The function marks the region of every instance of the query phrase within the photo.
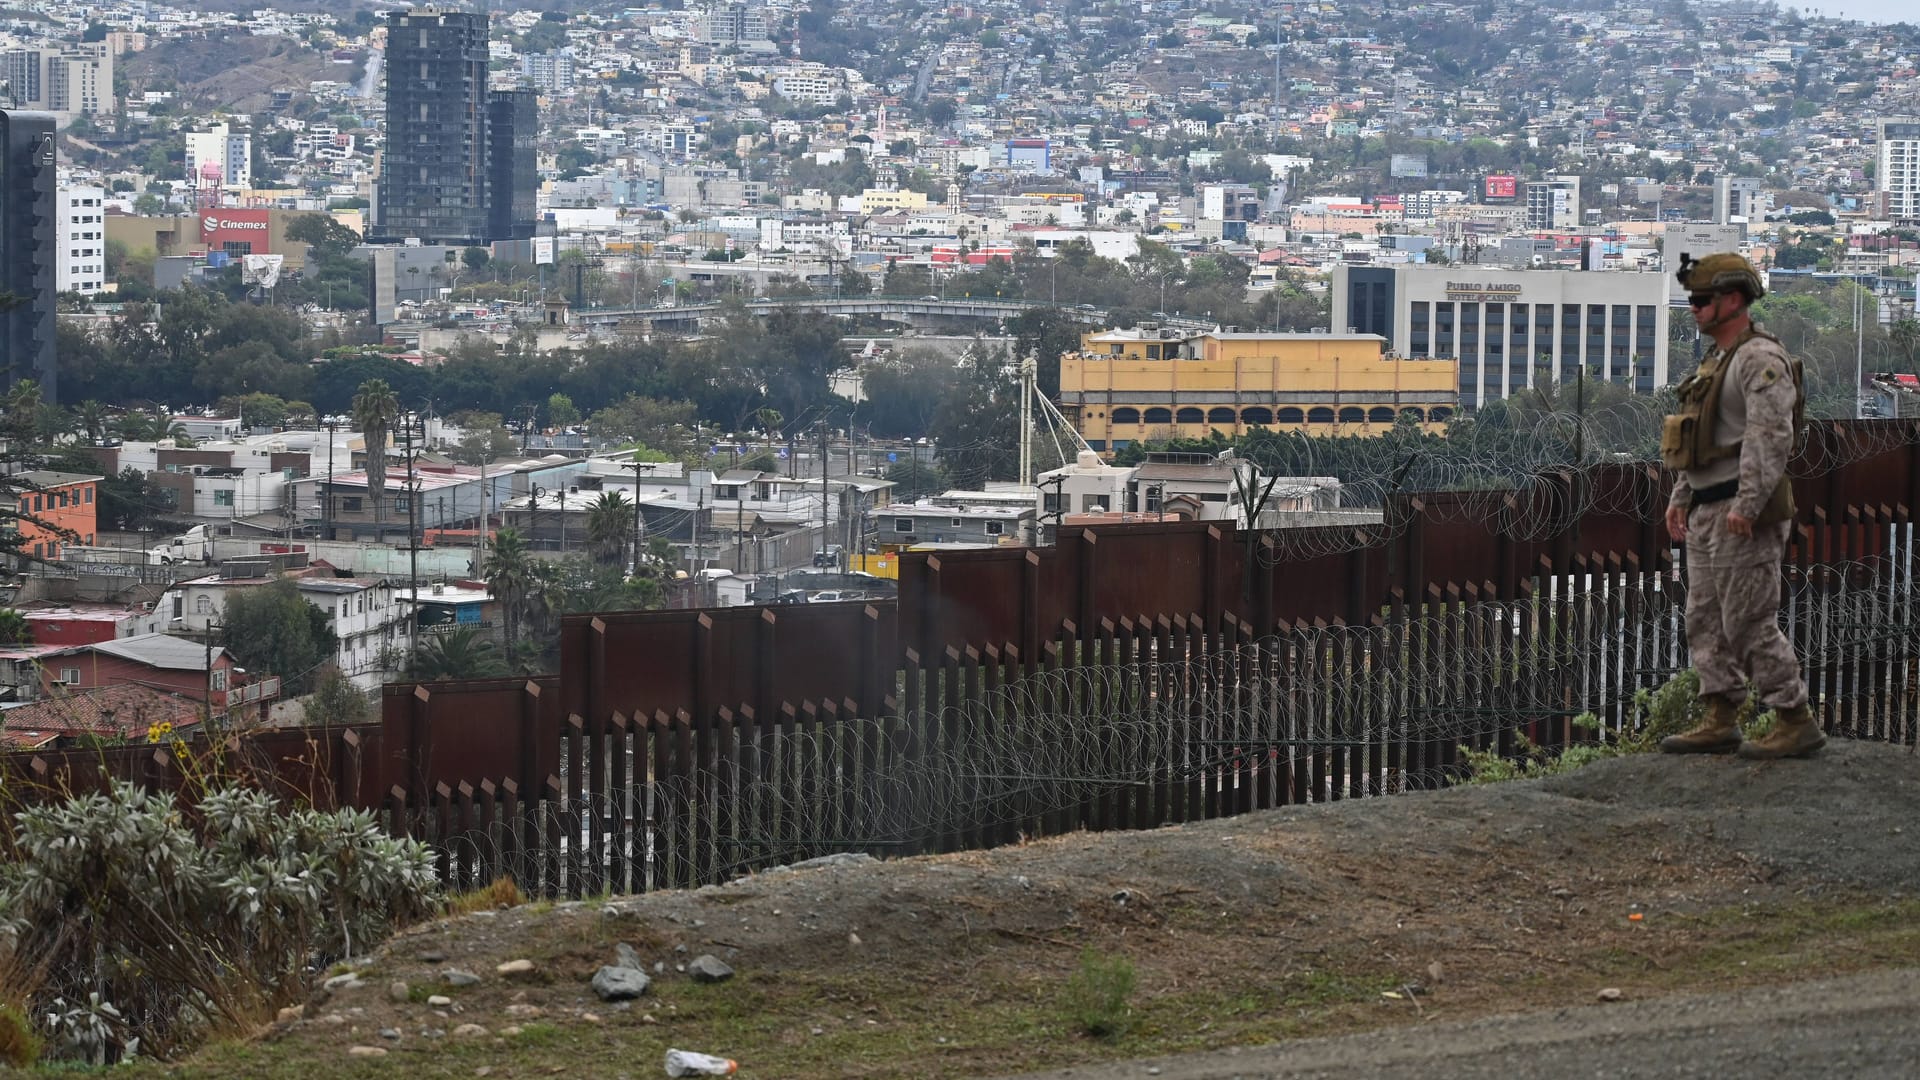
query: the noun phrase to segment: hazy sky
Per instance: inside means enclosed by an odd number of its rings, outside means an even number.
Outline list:
[[[1870,22],[1920,22],[1920,14],[1912,0],[1809,0],[1801,3],[1781,3],[1782,8],[1793,6],[1803,13],[1810,15],[1816,12],[1825,17],[1858,19]]]

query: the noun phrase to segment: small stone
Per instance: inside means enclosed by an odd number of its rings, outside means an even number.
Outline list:
[[[603,1022],[602,1017],[595,1013],[589,1011],[581,1013],[580,1018],[583,1022],[594,1024],[599,1024]]]
[[[1623,999],[1623,993],[1620,989],[1612,987],[1600,989],[1597,995],[1599,1000],[1608,1002],[1619,1001]]]
[[[473,1074],[477,1077],[486,1077],[491,1075],[492,1071],[492,1066],[486,1066],[484,1065],[477,1068]]]
[[[734,974],[734,970],[728,965],[711,954],[703,954],[693,960],[689,966],[689,972],[696,982],[715,983],[729,980]]]
[[[324,981],[322,985],[323,989],[330,992],[356,988],[363,984],[357,973],[349,972],[334,976]]]
[[[850,932],[848,935],[848,942],[851,947],[861,947],[863,942],[860,936],[857,932]]]
[[[393,1003],[404,1004],[409,1000],[410,990],[408,983],[403,980],[395,980],[389,983],[388,996]]]
[[[1157,1066],[1149,1066],[1146,1071],[1148,1076],[1156,1076],[1161,1075],[1162,1069]]]
[[[287,1006],[278,1010],[276,1017],[276,1023],[290,1023],[298,1021],[304,1017],[305,1011],[304,1006]]]
[[[453,1037],[460,1038],[485,1037],[488,1033],[487,1029],[479,1024],[467,1023],[455,1027],[451,1033]]]
[[[441,972],[441,980],[449,986],[458,987],[465,987],[477,984],[481,981],[479,976],[465,970],[454,968],[449,968]]]
[[[660,1021],[651,1013],[647,1013],[641,1015],[641,1022],[645,1024],[656,1024]]]
[[[1427,966],[1428,984],[1436,987],[1442,983],[1444,975],[1444,966],[1438,961],[1433,961]]]
[[[615,944],[616,961],[614,966],[640,969],[644,969],[644,962],[632,947],[623,943]]]
[[[522,1019],[538,1017],[542,1015],[544,1011],[540,1006],[520,1003],[507,1005],[504,1010],[506,1016]]]
[[[419,953],[418,960],[424,963],[437,963],[444,962],[447,958],[447,954],[441,951],[435,950]]]
[[[427,1005],[436,1008],[443,1008],[453,1005],[452,998],[442,995],[432,995],[427,998]]]
[[[332,1026],[340,1026],[347,1023],[347,1019],[344,1015],[337,1013],[331,1013],[323,1016],[320,1021],[321,1023]]]
[[[522,1033],[522,1028],[517,1025],[509,1025],[500,1029],[500,1036],[508,1038],[515,1037]]]
[[[375,1057],[386,1056],[388,1052],[387,1048],[365,1045],[357,1045],[349,1048],[348,1055],[358,1057]]]
[[[535,963],[529,959],[516,959],[500,963],[496,968],[496,973],[504,977],[532,974],[535,970]]]
[[[810,1033],[814,1036],[820,1036],[824,1034],[824,1028],[817,1026],[815,1026],[810,1029]]]

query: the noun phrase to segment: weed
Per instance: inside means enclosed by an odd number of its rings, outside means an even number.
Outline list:
[[[1079,967],[1067,984],[1066,999],[1070,1017],[1081,1031],[1098,1038],[1115,1039],[1125,1032],[1132,1018],[1128,1001],[1135,987],[1136,975],[1132,962],[1124,956],[1108,956],[1090,947],[1081,953]]]
[[[15,1068],[26,1068],[37,1060],[41,1052],[42,1044],[24,1012],[11,1005],[0,1004],[0,1066]]]
[[[515,1047],[524,1048],[552,1046],[560,1042],[563,1036],[562,1028],[552,1023],[546,1022],[535,1022],[523,1025],[517,1035],[513,1036]]]
[[[481,911],[492,911],[515,907],[527,902],[527,897],[510,875],[502,875],[481,888],[449,897],[446,902],[446,912],[450,915],[463,915]]]

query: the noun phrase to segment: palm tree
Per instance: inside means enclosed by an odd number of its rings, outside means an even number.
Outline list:
[[[17,609],[0,609],[0,645],[23,645],[32,643],[32,626]]]
[[[363,433],[366,446],[368,495],[374,509],[376,522],[385,520],[386,510],[384,497],[387,439],[392,425],[399,415],[399,404],[396,396],[385,380],[376,378],[362,383],[352,402],[351,410],[354,421]]]
[[[603,492],[588,508],[587,529],[589,544],[596,563],[617,564],[622,560],[633,534],[635,504],[619,492]]]
[[[479,635],[474,627],[461,627],[447,633],[429,635],[416,652],[410,671],[411,677],[424,681],[483,678],[502,676],[509,673],[508,665],[495,644]]]
[[[97,445],[103,440],[107,426],[107,408],[99,401],[92,399],[81,401],[76,410],[76,419],[88,438],[89,443]]]
[[[495,534],[488,547],[485,580],[495,601],[499,605],[505,625],[508,656],[513,656],[518,647],[522,614],[535,581],[535,568],[524,538],[513,528],[501,528]]]

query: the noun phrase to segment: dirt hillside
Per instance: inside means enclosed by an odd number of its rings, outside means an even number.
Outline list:
[[[186,1075],[245,1067],[271,1076],[323,1062],[326,1075],[464,1076],[659,1075],[667,1046],[712,1050],[740,1059],[742,1076],[976,1076],[1591,1003],[1603,989],[1631,1002],[1682,990],[1719,990],[1911,963],[1915,941],[1912,883],[1920,878],[1920,760],[1903,748],[1837,742],[1814,761],[1755,764],[1720,758],[1625,757],[1557,778],[1284,810],[1147,832],[1080,835],[985,852],[879,862],[848,861],[756,875],[724,886],[552,906],[532,905],[416,926],[359,969],[362,986],[317,994],[302,1018],[277,1025],[257,1044],[207,1053]],[[1089,1036],[1073,989],[1092,957],[1129,960],[1137,977],[1117,1037]],[[634,948],[654,984],[633,1002],[603,1003],[587,984],[620,943]],[[732,979],[706,986],[681,969],[705,953],[733,968]],[[498,964],[532,959],[532,972],[502,976]],[[473,985],[450,987],[448,968],[479,976]]]

